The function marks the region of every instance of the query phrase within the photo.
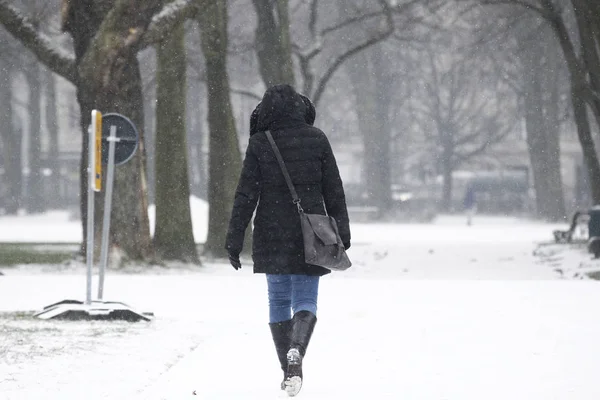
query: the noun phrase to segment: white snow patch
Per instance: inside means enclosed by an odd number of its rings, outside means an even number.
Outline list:
[[[444,217],[428,225],[353,224],[353,246],[348,252],[355,265],[349,270],[322,278],[317,327],[305,360],[303,387],[299,399],[360,399],[537,400],[558,399],[597,400],[600,396],[596,375],[600,365],[600,322],[596,317],[600,294],[597,281],[565,279],[555,268],[590,257],[582,251],[577,257],[568,246],[555,248],[555,253],[539,253],[538,243],[549,241],[556,226],[504,218],[477,218],[470,228],[461,217]],[[247,259],[241,271],[235,271],[227,264],[207,263],[195,272],[157,274],[155,269],[142,274],[107,273],[105,299],[126,302],[138,309],[156,313],[154,322],[133,324],[126,323],[42,321],[1,312],[36,310],[61,299],[83,299],[85,294],[85,269],[58,273],[5,269],[0,277],[0,399],[137,399],[142,400],[287,398],[279,387],[282,375],[269,333],[265,276],[253,275]],[[71,224],[80,225],[61,215],[51,214],[10,219],[0,216],[0,238],[10,241],[38,241],[44,237],[67,242]],[[206,222],[206,209],[194,221]]]
[[[72,213],[68,211],[50,211],[45,213],[15,216],[0,216],[0,242],[33,243],[81,243],[83,236],[81,220],[72,218]],[[208,224],[208,203],[203,200],[191,195],[190,203],[194,235],[196,242],[202,243],[206,240]],[[155,218],[155,205],[150,205],[148,209],[151,231],[153,235]]]

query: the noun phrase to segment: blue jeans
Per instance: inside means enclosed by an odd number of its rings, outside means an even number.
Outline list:
[[[277,275],[267,274],[268,293],[269,305],[269,317],[270,323],[276,323],[292,319],[292,310],[294,314],[299,311],[308,311],[316,315],[317,311],[317,303],[319,280],[319,276],[295,275]]]

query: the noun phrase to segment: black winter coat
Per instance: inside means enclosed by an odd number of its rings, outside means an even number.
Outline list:
[[[344,192],[336,161],[328,139],[322,131],[305,123],[308,109],[298,94],[289,85],[279,85],[268,89],[262,100],[258,117],[258,132],[250,137],[241,175],[236,192],[226,243],[226,247],[231,254],[239,254],[242,250],[245,231],[258,204],[254,221],[253,242],[254,273],[324,275],[330,271],[320,267],[306,264],[304,260],[303,241],[298,213],[274,153],[263,131],[270,130],[286,164],[287,168],[301,200],[301,204],[306,213],[329,214],[336,219],[341,237],[346,247],[350,247],[350,230]]]

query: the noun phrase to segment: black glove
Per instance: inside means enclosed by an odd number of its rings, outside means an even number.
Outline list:
[[[350,242],[345,243],[343,244],[346,251],[347,250],[351,247],[351,246]]]
[[[236,271],[242,267],[239,256],[240,255],[229,253],[229,261],[230,263]]]

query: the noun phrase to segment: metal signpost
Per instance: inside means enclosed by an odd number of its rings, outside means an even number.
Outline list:
[[[134,124],[127,118],[119,114],[114,113],[102,115],[99,111],[93,110],[92,115],[92,122],[89,130],[88,173],[87,239],[86,246],[86,298],[85,302],[74,300],[65,300],[48,306],[35,315],[43,319],[59,318],[66,319],[102,319],[106,320],[121,319],[133,321],[149,320],[153,313],[141,313],[121,302],[104,302],[103,297],[105,273],[108,262],[108,256],[110,225],[115,166],[123,164],[130,160],[137,150],[139,136]],[[101,191],[102,185],[102,167],[103,163],[107,165],[106,185],[99,273],[98,296],[97,301],[92,301],[92,276],[94,261],[94,201],[95,193]]]
[[[112,206],[112,196],[114,181],[114,167],[126,163],[136,153],[138,141],[138,134],[137,130],[132,122],[124,116],[117,114],[108,114],[103,117],[102,137],[108,144],[108,152],[102,151],[102,161],[107,163],[106,189],[104,208],[103,226],[99,274],[98,299],[102,300],[103,296],[104,280],[105,272],[108,262],[109,235],[110,227],[110,218]]]

